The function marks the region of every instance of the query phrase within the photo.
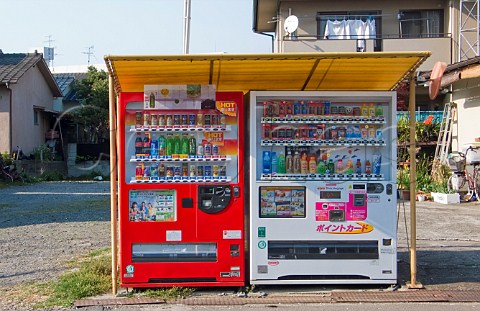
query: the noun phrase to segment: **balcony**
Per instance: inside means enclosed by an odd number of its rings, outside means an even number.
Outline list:
[[[426,62],[418,69],[421,71],[426,71],[431,70],[436,62],[441,61],[448,64],[452,63],[451,54],[452,56],[452,38],[448,37],[412,38],[398,38],[371,39],[365,40],[365,47],[364,51],[369,52],[379,51],[386,52],[409,51],[432,51],[432,56],[428,58]],[[357,48],[362,40],[350,39],[341,39],[337,40],[319,39],[313,36],[285,37],[280,43],[281,51],[286,53],[291,52],[357,52]],[[375,45],[382,48],[374,48]]]

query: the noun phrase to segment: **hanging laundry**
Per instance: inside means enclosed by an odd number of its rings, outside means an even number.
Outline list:
[[[340,21],[335,20],[335,21],[328,20],[326,24],[324,39],[350,39],[350,27],[347,22],[347,21],[344,20]]]

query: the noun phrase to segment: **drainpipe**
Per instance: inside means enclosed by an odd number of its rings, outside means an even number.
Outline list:
[[[257,34],[259,34],[271,37],[272,41],[271,46],[271,52],[274,53],[274,35],[265,33],[264,32],[260,32]]]
[[[10,155],[14,154],[13,153],[13,127],[12,106],[13,108],[12,99],[12,91],[8,82],[6,82],[5,85],[7,89],[8,91],[9,89],[9,143]]]

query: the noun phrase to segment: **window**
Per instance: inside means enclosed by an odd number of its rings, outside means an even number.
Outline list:
[[[349,39],[354,40],[375,39],[374,46],[374,51],[381,51],[381,38],[381,11],[337,11],[335,12],[317,12],[317,39]]]
[[[365,23],[369,22],[373,22],[375,28],[375,32],[374,39],[378,34],[381,23],[380,12],[378,11],[339,11],[335,12],[317,12],[317,37],[324,40],[328,21],[357,21],[359,20]],[[357,36],[351,29],[351,33],[349,33],[350,39],[357,39],[356,36]]]
[[[39,125],[38,114],[38,110],[34,109],[33,111],[34,115],[33,113],[34,121],[34,125]]]
[[[399,11],[400,35],[401,38],[418,38],[439,37],[443,37],[443,10],[417,10],[413,11]]]

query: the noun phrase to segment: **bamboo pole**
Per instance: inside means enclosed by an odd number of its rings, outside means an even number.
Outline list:
[[[415,72],[413,71],[410,77],[409,104],[410,131],[409,144],[410,172],[410,228],[411,235],[410,242],[410,283],[407,282],[407,288],[415,289],[418,288],[423,288],[422,284],[417,282],[417,271],[416,248],[416,163],[415,159],[416,151],[415,128],[416,121],[415,114],[415,109],[416,105],[415,98]]]
[[[115,103],[115,95],[113,83],[113,78],[109,74],[109,112],[110,134],[110,174],[111,196],[111,246],[112,258],[111,262],[112,266],[112,292],[115,296],[117,292],[117,213],[117,161],[116,138],[117,129]]]

